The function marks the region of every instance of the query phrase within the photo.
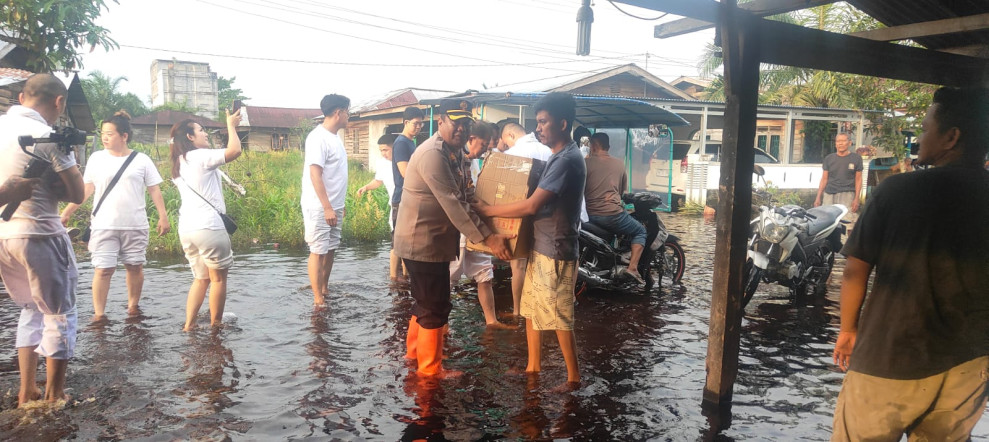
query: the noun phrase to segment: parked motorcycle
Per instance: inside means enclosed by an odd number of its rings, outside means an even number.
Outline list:
[[[768,204],[759,207],[758,214],[752,221],[745,270],[747,275],[742,302],[743,309],[751,300],[760,282],[776,283],[789,288],[792,296],[801,297],[811,293],[816,296],[821,296],[826,292],[828,279],[833,269],[835,255],[842,247],[841,236],[846,230],[841,220],[848,211],[844,205],[828,205],[805,210],[797,205],[785,205],[778,207],[770,200]]]
[[[661,200],[658,196],[645,192],[623,195],[623,202],[633,205],[634,211],[630,215],[646,227],[646,245],[637,269],[646,282],[646,292],[652,291],[653,287],[665,283],[672,285],[679,284],[684,272],[685,255],[677,237],[669,233],[654,209],[660,206]],[[592,223],[582,223],[579,235],[579,251],[577,294],[582,293],[588,288],[631,289],[634,284],[630,277],[623,277],[623,271],[628,266],[631,247],[630,238],[615,235]],[[657,278],[652,277],[655,270]]]

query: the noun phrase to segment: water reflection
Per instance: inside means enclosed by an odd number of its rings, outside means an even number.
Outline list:
[[[199,328],[187,333],[187,348],[179,353],[183,364],[180,370],[187,376],[184,385],[180,385],[172,392],[181,397],[185,397],[187,403],[180,407],[180,414],[187,419],[184,430],[198,438],[219,439],[229,438],[227,431],[243,432],[250,428],[250,423],[223,411],[239,403],[232,397],[238,392],[241,374],[235,363],[233,352],[224,344],[224,335],[233,328],[229,325],[222,327]]]

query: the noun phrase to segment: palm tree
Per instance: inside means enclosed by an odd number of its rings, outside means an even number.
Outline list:
[[[147,113],[147,106],[139,97],[132,93],[120,93],[119,86],[128,79],[122,76],[111,78],[99,71],[93,71],[86,78],[81,80],[82,87],[90,106],[94,121],[98,123],[111,116],[119,110],[124,110],[134,117]]]

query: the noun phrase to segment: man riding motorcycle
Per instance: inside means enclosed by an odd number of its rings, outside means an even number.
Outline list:
[[[614,158],[609,154],[610,142],[607,134],[599,132],[591,136],[590,153],[586,160],[587,175],[585,185],[585,197],[588,215],[591,223],[616,235],[625,235],[631,238],[631,249],[628,268],[624,271],[627,275],[641,284],[646,283],[638,271],[638,264],[643,252],[646,239],[646,229],[642,224],[631,217],[626,211],[621,197],[626,190],[627,179],[625,163],[620,159]]]

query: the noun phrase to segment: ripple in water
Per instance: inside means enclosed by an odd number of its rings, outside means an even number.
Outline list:
[[[650,296],[591,293],[578,299],[576,331],[584,387],[570,395],[549,391],[567,376],[555,338],[545,337],[543,373],[535,377],[505,374],[526,366],[525,330],[486,330],[473,290],[456,291],[445,365],[466,373],[459,378],[424,384],[409,374],[411,365],[404,360],[404,338],[411,301],[408,295],[388,291],[386,245],[351,247],[339,250],[331,283],[330,309],[313,313],[304,255],[272,251],[256,251],[238,256],[231,274],[226,310],[237,317],[220,330],[181,331],[190,272],[182,261],[155,261],[147,267],[142,317],[126,319],[123,271],[114,276],[108,308],[109,324],[81,326],[76,357],[69,365],[68,385],[75,401],[63,409],[15,410],[18,380],[14,335],[19,310],[10,302],[0,300],[0,347],[8,356],[0,361],[0,439],[9,440],[103,439],[208,440],[338,439],[343,440],[483,439],[690,440],[710,438],[707,419],[701,414],[715,233],[713,223],[696,217],[666,216],[668,228],[682,238],[688,262],[682,286]],[[749,307],[743,325],[739,377],[735,388],[732,426],[717,437],[727,439],[826,440],[830,438],[831,417],[842,377],[831,362],[832,345],[837,333],[839,267],[826,299],[794,306],[781,286],[762,286]],[[91,316],[90,265],[80,258],[79,310],[83,322]],[[511,311],[510,287],[504,282],[495,286],[499,311]],[[973,434],[978,438],[989,437],[989,424],[983,420]]]

